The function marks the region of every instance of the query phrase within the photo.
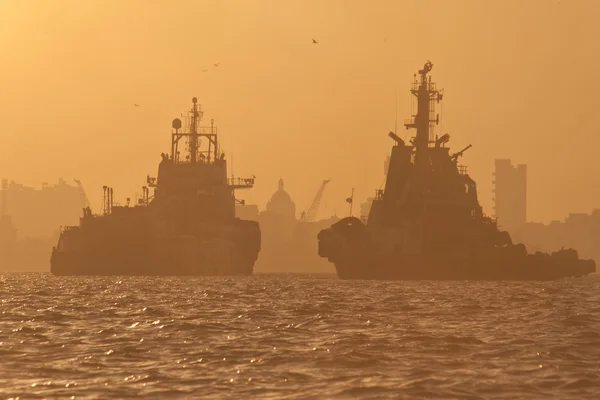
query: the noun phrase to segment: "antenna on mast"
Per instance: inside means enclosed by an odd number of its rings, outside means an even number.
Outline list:
[[[397,134],[397,130],[398,114],[397,101],[398,103],[398,91],[396,88],[395,99],[395,122],[394,133]]]
[[[233,142],[233,134],[230,134],[228,140],[229,138],[229,147],[230,157],[229,166],[230,164],[231,178],[233,182],[234,176],[234,168],[233,149],[234,149]]]
[[[354,193],[355,189],[353,187],[352,189],[351,196],[347,198],[346,197],[346,202],[349,203],[349,208],[350,208],[349,212],[349,216],[352,217],[352,212],[354,197]]]

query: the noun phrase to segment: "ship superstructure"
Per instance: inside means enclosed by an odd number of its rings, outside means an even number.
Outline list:
[[[417,102],[417,113],[404,123],[406,128],[417,130],[415,135],[407,144],[394,131],[389,134],[395,143],[392,149],[385,188],[377,191],[366,224],[355,218],[346,218],[319,233],[319,254],[335,264],[338,275],[343,278],[374,279],[553,279],[568,276],[581,276],[595,271],[595,261],[579,259],[575,250],[563,249],[551,254],[528,254],[524,244],[513,244],[509,233],[499,230],[495,220],[485,215],[478,201],[476,184],[467,172],[467,168],[459,164],[459,159],[472,145],[452,154],[448,146],[450,134],[434,135],[434,128],[440,122],[434,106],[443,99],[443,92],[437,89],[429,74],[434,64],[428,61],[415,77],[411,90]]]
[[[133,205],[128,198],[125,206],[114,203],[112,187],[105,187],[102,215],[93,215],[89,207],[85,208],[79,226],[64,227],[51,257],[51,270],[56,275],[104,274],[137,275],[251,275],[260,249],[260,230],[257,222],[235,218],[235,189],[253,188],[254,178],[228,178],[225,156],[220,149],[216,127],[213,122],[208,126],[199,125],[204,113],[194,97],[192,109],[185,115],[185,127],[180,118],[173,121],[170,154],[161,154],[157,177],[147,177],[147,185],[142,187],[142,195]]]

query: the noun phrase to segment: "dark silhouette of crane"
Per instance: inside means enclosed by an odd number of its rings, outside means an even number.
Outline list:
[[[312,203],[307,211],[302,213],[301,217],[301,221],[306,222],[311,222],[315,220],[317,215],[321,200],[325,189],[330,180],[324,180],[321,185]]]
[[[82,184],[80,180],[76,179],[73,179],[74,181],[77,185],[79,189],[80,195],[83,205],[85,208],[90,207],[90,204]]]

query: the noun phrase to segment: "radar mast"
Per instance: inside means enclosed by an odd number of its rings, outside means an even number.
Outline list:
[[[443,90],[437,90],[436,85],[427,74],[433,69],[433,62],[427,61],[422,69],[418,71],[419,77],[415,73],[413,83],[410,91],[417,99],[417,113],[410,118],[405,124],[406,129],[415,128],[417,131],[416,135],[412,142],[416,149],[415,162],[417,168],[421,168],[428,163],[426,153],[430,143],[434,143],[433,137],[435,126],[439,124],[439,116],[435,112],[435,104],[440,102],[443,97]]]
[[[197,98],[195,96],[192,100],[193,105],[186,115],[187,125],[187,132],[182,131],[182,121],[178,119],[173,120],[172,127],[174,131],[172,134],[171,153],[171,159],[176,163],[189,163],[193,164],[202,163],[207,163],[209,164],[218,160],[218,144],[217,129],[212,120],[210,126],[201,126],[199,125],[203,115],[201,108],[197,102]],[[183,137],[187,137],[188,147],[188,152],[183,160],[180,159],[179,142]],[[203,147],[200,141],[202,138],[206,139],[206,143]]]

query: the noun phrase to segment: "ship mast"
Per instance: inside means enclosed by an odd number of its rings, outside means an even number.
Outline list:
[[[196,97],[192,99],[193,103],[193,107],[191,111],[191,115],[190,132],[189,141],[190,161],[193,165],[197,162],[198,140],[198,122],[201,116],[200,117],[201,112],[199,111]]]
[[[198,104],[196,96],[192,99],[193,107],[187,112],[187,117],[188,127],[187,131],[180,131],[182,127],[182,121],[178,118],[173,120],[172,125],[173,130],[171,144],[171,159],[174,163],[209,164],[218,160],[218,150],[217,129],[212,119],[210,126],[199,126],[203,115],[201,108]],[[179,150],[179,142],[182,137],[186,137],[188,146],[188,153],[183,161],[180,159]],[[200,138],[206,139],[204,148],[200,148]],[[169,157],[165,155],[163,157]]]
[[[416,128],[417,132],[413,142],[416,151],[415,158],[415,163],[417,170],[428,165],[427,149],[433,141],[432,137],[435,125],[439,124],[439,115],[435,115],[435,103],[441,101],[443,96],[442,92],[436,89],[436,85],[431,81],[431,77],[427,74],[432,70],[433,64],[428,60],[422,69],[418,71],[419,79],[415,73],[414,81],[410,92],[417,98],[417,112],[405,125],[406,129]]]

